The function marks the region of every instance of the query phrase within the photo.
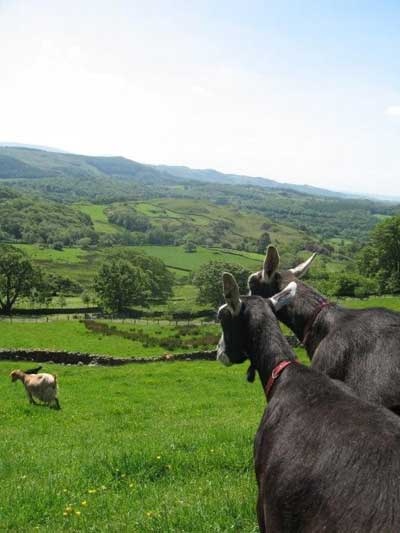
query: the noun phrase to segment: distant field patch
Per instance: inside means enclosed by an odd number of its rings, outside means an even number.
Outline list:
[[[25,244],[20,244],[16,246],[26,252],[32,260],[46,271],[56,273],[62,276],[66,276],[85,284],[92,281],[95,273],[102,259],[103,254],[103,250],[88,251],[77,248],[65,248],[60,251],[50,248],[46,248],[36,244],[29,245]]]
[[[119,227],[109,222],[105,213],[104,210],[106,206],[105,205],[85,204],[76,204],[72,206],[78,210],[90,216],[94,226],[95,231],[112,234],[118,233],[121,231]]]
[[[192,253],[185,252],[182,246],[139,246],[141,247],[131,247],[161,259],[169,266],[173,268],[181,268],[190,271],[194,271],[204,264],[212,260],[237,263],[252,270],[256,270],[260,267],[260,263],[264,257],[260,255],[258,260],[249,257],[247,253],[236,252],[213,248],[211,249],[198,246],[197,251]]]
[[[65,248],[62,250],[56,250],[52,248],[43,247],[36,244],[16,244],[15,246],[27,253],[32,260],[41,262],[45,262],[49,261],[57,263],[76,264],[83,262],[88,254],[89,253],[79,248]]]

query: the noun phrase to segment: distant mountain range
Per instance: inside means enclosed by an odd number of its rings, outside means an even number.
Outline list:
[[[321,188],[305,185],[299,185],[279,182],[268,178],[258,177],[253,177],[235,174],[227,174],[211,169],[194,169],[184,166],[176,166],[158,165],[153,167],[158,169],[163,172],[186,179],[208,182],[241,185],[248,185],[274,189],[279,189],[292,190],[304,194],[308,194],[318,196],[324,196],[345,198],[359,196],[340,192],[336,192]]]
[[[158,182],[168,182],[197,181],[218,184],[253,186],[276,190],[288,190],[303,194],[322,197],[351,198],[362,198],[367,196],[344,193],[306,185],[283,183],[267,178],[224,173],[211,169],[198,170],[183,166],[151,165],[139,163],[123,157],[89,156],[72,154],[48,147],[40,147],[33,145],[24,145],[16,143],[0,143],[0,179],[22,179],[59,178],[105,178],[109,177],[153,183]]]

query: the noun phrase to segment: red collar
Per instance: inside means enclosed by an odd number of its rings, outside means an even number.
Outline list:
[[[329,302],[325,300],[320,303],[320,304],[315,311],[306,325],[302,342],[300,343],[304,346],[308,338],[313,326],[315,321],[322,310],[326,307],[330,305],[330,302]]]
[[[268,401],[268,396],[270,392],[272,387],[279,376],[285,368],[291,364],[295,363],[299,364],[299,361],[297,360],[290,361],[286,360],[287,361],[282,361],[274,368],[270,377],[269,378],[265,388],[265,394]]]

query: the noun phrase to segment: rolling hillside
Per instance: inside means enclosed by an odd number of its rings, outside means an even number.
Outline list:
[[[109,204],[128,201],[188,200],[195,206],[201,201],[207,201],[221,207],[228,205],[241,212],[251,212],[267,218],[275,223],[293,227],[306,233],[314,239],[342,239],[362,241],[380,217],[396,214],[400,209],[394,204],[351,198],[342,198],[334,193],[305,186],[297,190],[287,189],[286,185],[270,180],[233,175],[226,175],[213,170],[201,171],[180,167],[152,166],[139,163],[120,157],[93,157],[27,148],[0,146],[0,188],[6,186],[14,191],[19,191],[26,195],[70,204],[74,203]]]
[[[57,152],[53,149],[40,149],[29,146],[4,146],[0,145],[0,179],[34,179],[63,177],[70,178],[103,178],[108,177],[157,182],[162,181],[166,182],[195,181],[218,184],[255,186],[269,189],[290,190],[305,194],[330,197],[347,198],[356,196],[306,185],[298,185],[280,182],[266,178],[224,173],[211,169],[193,169],[183,166],[149,165],[143,164],[121,157],[103,157],[79,155],[61,152]]]
[[[188,279],[203,264],[211,259],[240,263],[251,269],[259,268],[266,245],[271,242],[278,246],[284,264],[289,266],[313,250],[321,252],[319,261],[327,270],[336,271],[343,268],[377,222],[400,211],[397,205],[360,199],[334,197],[327,191],[312,190],[313,194],[285,189],[283,184],[260,178],[223,174],[212,170],[199,171],[186,168],[144,165],[121,157],[95,157],[20,147],[0,147],[0,242],[14,243],[26,250],[33,260],[49,271],[69,277],[87,287],[92,282],[93,276],[108,250],[129,247],[163,259],[179,280]]]

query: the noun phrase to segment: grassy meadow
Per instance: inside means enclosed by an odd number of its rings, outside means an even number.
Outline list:
[[[94,322],[101,328],[89,329],[84,322],[76,320],[60,320],[45,322],[8,321],[3,319],[0,323],[0,348],[41,349],[64,351],[76,351],[94,354],[103,354],[118,357],[152,357],[162,355],[166,353],[181,353],[215,348],[220,330],[218,325],[198,325],[182,326],[150,324],[141,323],[137,324],[103,320]],[[101,329],[102,325],[107,327]]]
[[[245,366],[227,369],[214,362],[182,363],[163,363],[114,368],[68,367],[47,365],[46,370],[56,372],[59,376],[61,411],[29,405],[21,383],[12,384],[7,377],[16,363],[0,362],[0,476],[2,480],[2,495],[0,499],[0,531],[39,532],[51,533],[63,531],[104,532],[197,532],[256,531],[255,501],[256,491],[252,461],[252,441],[265,404],[261,387],[257,383],[252,385],[245,383]]]
[[[190,253],[184,251],[183,246],[114,246],[112,251],[123,250],[128,250],[138,251],[163,260],[178,279],[191,274],[204,264],[212,260],[238,263],[251,270],[258,270],[262,264],[263,256],[258,254],[213,248],[198,247],[196,252]],[[45,269],[63,276],[67,276],[85,285],[92,281],[93,277],[107,253],[107,249],[85,250],[75,247],[66,247],[60,251],[34,244],[20,244],[15,246],[26,252],[33,262]]]

